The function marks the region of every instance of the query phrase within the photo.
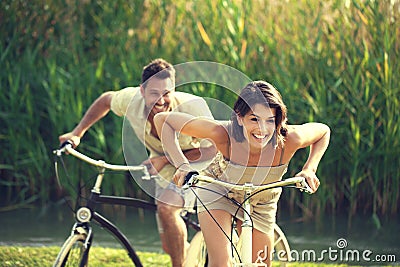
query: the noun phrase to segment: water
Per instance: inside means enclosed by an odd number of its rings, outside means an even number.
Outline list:
[[[370,218],[355,217],[353,221],[353,226],[348,230],[346,218],[333,218],[327,215],[320,224],[296,222],[299,218],[280,214],[279,223],[288,238],[292,251],[292,257],[296,257],[300,260],[313,261],[336,262],[340,261],[347,264],[370,265],[377,264],[375,256],[390,258],[391,263],[387,260],[386,264],[400,265],[400,222],[399,217],[383,223],[381,228],[377,229]],[[60,246],[69,234],[74,221],[72,213],[68,209],[54,206],[45,209],[33,208],[0,213],[0,245],[35,246],[50,246],[55,245]],[[115,211],[113,216],[108,212],[102,213],[117,225],[128,238],[136,249],[143,251],[162,252],[160,240],[156,228],[155,214],[147,210],[142,215],[136,208],[128,208],[124,215]],[[106,231],[94,225],[95,245],[111,247],[119,247],[119,243]],[[363,253],[367,254],[369,262],[362,261]],[[355,256],[360,257],[358,261]]]
[[[400,218],[395,218],[382,224],[379,230],[371,218],[360,216],[355,216],[350,227],[348,227],[348,220],[344,216],[338,217],[325,216],[323,220],[317,224],[315,223],[296,223],[287,216],[281,216],[280,221],[281,228],[283,228],[291,246],[292,256],[299,261],[321,261],[331,263],[337,263],[339,262],[351,265],[359,265],[364,266],[371,265],[375,266],[384,265],[400,265],[400,245],[399,241],[400,233]]]
[[[35,246],[60,246],[69,234],[75,221],[72,213],[68,208],[52,207],[45,210],[37,208],[29,209],[25,209],[0,213],[0,245]],[[135,249],[144,251],[161,252],[161,245],[156,228],[156,223],[154,213],[149,211],[140,212],[137,208],[127,208],[127,212],[123,216],[109,212],[101,213],[117,226],[127,237],[131,242]],[[93,223],[94,233],[94,245],[99,245],[109,247],[120,247],[119,243],[105,230]]]

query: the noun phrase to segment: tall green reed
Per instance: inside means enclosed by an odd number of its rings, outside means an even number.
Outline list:
[[[107,3],[57,0],[41,4],[22,1],[4,1],[0,3],[1,30],[0,63],[4,66],[0,75],[2,92],[0,118],[3,126],[0,136],[2,150],[0,170],[4,203],[11,204],[39,200],[44,203],[57,198],[54,173],[50,165],[51,149],[58,145],[57,136],[73,128],[93,100],[104,91],[140,83],[141,67],[153,58],[162,57],[176,64],[194,60],[208,60],[226,64],[242,71],[251,78],[268,80],[280,90],[289,109],[289,122],[322,121],[332,128],[331,144],[320,165],[318,173],[323,183],[317,195],[304,198],[293,192],[282,198],[282,205],[286,205],[293,211],[300,210],[306,220],[313,214],[346,213],[353,216],[357,213],[368,214],[378,222],[380,217],[394,215],[398,207],[399,192],[389,189],[399,187],[399,77],[400,69],[398,61],[399,53],[399,3],[368,1],[218,1],[148,1],[144,2],[118,1]],[[122,119],[110,115],[96,125],[84,137],[81,148],[97,157],[122,163],[121,132]],[[219,86],[201,84],[182,87],[181,90],[220,100],[231,106],[235,97]],[[289,174],[295,174],[301,167],[308,151],[300,151],[291,163]],[[107,183],[107,190],[125,193],[125,181]],[[84,167],[78,166],[76,172],[84,177]]]

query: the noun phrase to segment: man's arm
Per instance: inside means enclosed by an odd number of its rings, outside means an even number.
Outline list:
[[[87,111],[78,124],[72,131],[59,136],[60,143],[62,143],[69,140],[73,142],[73,146],[75,147],[79,145],[81,139],[85,133],[91,126],[102,118],[107,115],[110,110],[111,102],[114,92],[110,91],[104,93],[94,101]]]
[[[216,155],[216,150],[215,146],[211,145],[212,146],[206,147],[195,148],[183,151],[183,153],[188,159],[192,163],[201,163],[211,159]],[[173,161],[166,156],[161,156],[150,158],[142,162],[143,165],[146,165],[151,175],[155,175],[163,169],[165,165],[169,164],[173,165]]]
[[[215,146],[211,145],[207,147],[206,147],[195,148],[188,150],[183,151],[184,155],[187,157],[190,162],[200,162],[208,160],[212,158],[216,155],[217,150],[216,150]]]

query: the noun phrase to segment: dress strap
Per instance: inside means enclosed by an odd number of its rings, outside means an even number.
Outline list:
[[[282,146],[280,158],[279,165],[282,165],[282,161],[284,152],[284,148]]]
[[[228,133],[228,150],[229,160],[231,157],[231,143],[230,136]]]

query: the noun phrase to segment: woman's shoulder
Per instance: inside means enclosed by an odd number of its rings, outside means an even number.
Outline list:
[[[301,138],[300,131],[300,125],[287,125],[287,132],[285,138],[285,143],[291,142],[289,143],[295,143],[299,142]]]
[[[222,142],[226,142],[227,139],[229,139],[229,131],[230,123],[227,121],[214,120],[215,124],[215,127],[213,127],[214,135],[221,137],[219,138],[218,139]]]
[[[230,139],[230,135],[229,131],[230,123],[229,121],[221,121],[217,120],[219,121],[215,121],[216,123],[212,129],[210,128],[209,130],[212,137],[212,139],[217,147],[217,148],[224,156],[228,156],[229,154]]]
[[[316,138],[320,138],[320,135],[329,130],[328,126],[322,123],[314,122],[307,123],[296,125],[288,125],[287,129],[288,129],[285,140],[285,146],[290,145],[296,147],[303,147],[307,145],[312,140]]]

